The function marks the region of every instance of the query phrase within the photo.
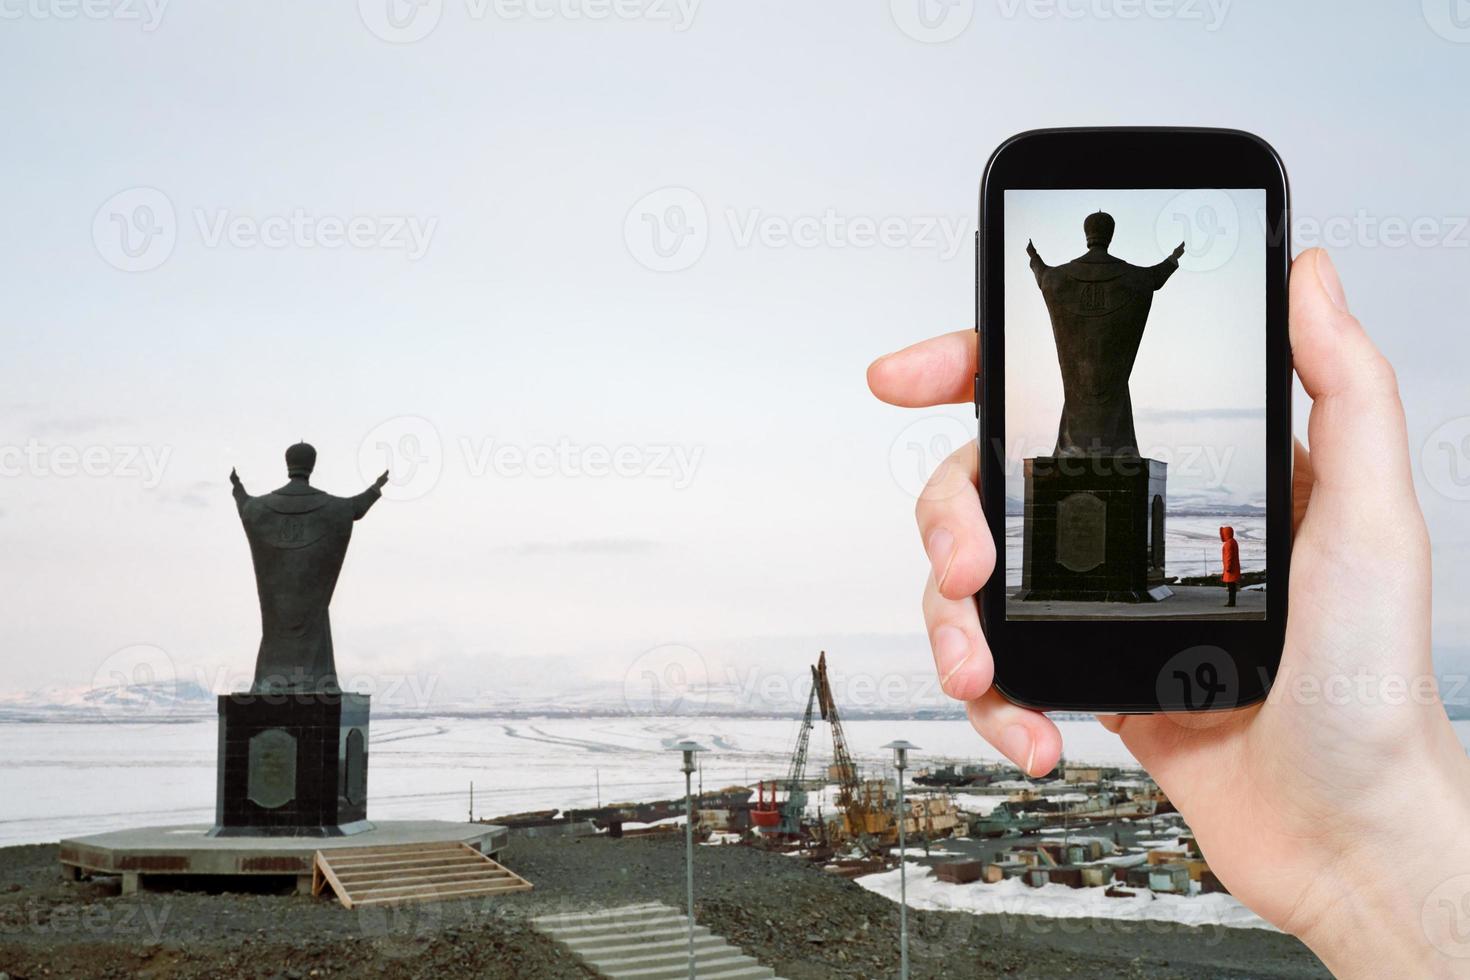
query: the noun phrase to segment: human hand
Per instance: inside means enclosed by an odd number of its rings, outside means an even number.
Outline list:
[[[1340,976],[1444,973],[1448,962],[1436,950],[1467,948],[1456,933],[1458,908],[1470,908],[1470,847],[1456,830],[1470,815],[1470,766],[1434,689],[1430,647],[1430,545],[1413,490],[1404,420],[1393,371],[1346,308],[1341,284],[1325,252],[1313,249],[1295,260],[1290,283],[1291,338],[1296,371],[1312,401],[1308,451],[1297,445],[1294,475],[1294,540],[1285,649],[1273,691],[1265,703],[1231,712],[1103,718],[1186,817],[1213,869],[1240,900],[1275,925],[1304,939]],[[972,442],[940,466],[917,504],[917,521],[931,568],[922,608],[945,693],[966,701],[969,719],[982,736],[1031,775],[1048,772],[1063,748],[1059,731],[1046,715],[1009,703],[991,687],[993,667],[972,596],[993,572],[995,555],[976,491],[976,449]],[[867,374],[873,392],[888,403],[915,408],[970,400],[975,369],[975,334],[962,331],[918,344],[874,362]],[[1461,881],[1452,901],[1430,902],[1430,891]]]

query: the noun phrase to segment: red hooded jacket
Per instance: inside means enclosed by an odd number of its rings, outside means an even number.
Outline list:
[[[1220,528],[1220,534],[1222,541],[1222,563],[1223,567],[1222,582],[1227,583],[1240,581],[1239,551],[1232,527],[1225,526]]]

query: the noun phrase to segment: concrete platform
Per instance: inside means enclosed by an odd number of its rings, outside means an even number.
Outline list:
[[[130,893],[169,875],[296,877],[298,891],[310,892],[314,854],[319,850],[424,843],[462,842],[493,858],[505,847],[509,834],[503,826],[442,821],[374,821],[374,829],[348,836],[332,838],[275,837],[207,837],[211,824],[135,828],[61,840],[60,857],[63,875],[74,878],[83,872],[121,875],[123,893]]]
[[[1224,607],[1227,595],[1223,587],[1170,585],[1175,595],[1167,599],[1152,603],[1115,603],[1048,601],[1021,601],[1014,598],[1019,589],[1007,589],[1006,615],[1008,620],[1074,620],[1078,621],[1191,619],[1208,621],[1223,620],[1260,620],[1266,617],[1266,593],[1262,590],[1237,592],[1237,607]]]

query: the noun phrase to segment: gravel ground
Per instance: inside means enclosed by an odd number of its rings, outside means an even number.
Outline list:
[[[286,894],[218,894],[196,889],[119,897],[115,881],[62,882],[53,845],[0,849],[0,969],[13,980],[32,977],[287,978],[327,977],[556,978],[589,976],[576,960],[527,926],[528,915],[600,909],[620,903],[657,900],[682,908],[684,881],[682,837],[671,835],[654,838],[516,839],[503,862],[535,884],[536,891],[497,898],[351,912],[330,901]],[[1264,931],[924,912],[910,913],[912,975],[917,978],[1103,976],[1130,977],[1322,977],[1328,974],[1311,953],[1290,937]],[[797,859],[738,846],[700,847],[696,857],[697,919],[790,979],[894,976],[897,972],[897,909],[891,902]]]

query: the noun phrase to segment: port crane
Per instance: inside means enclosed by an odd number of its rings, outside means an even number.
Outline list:
[[[896,817],[881,790],[876,794],[860,782],[857,768],[849,749],[828,676],[825,654],[823,650],[816,665],[812,667],[812,687],[784,786],[786,797],[783,803],[776,805],[774,787],[770,805],[765,803],[762,785],[762,803],[752,812],[753,823],[781,836],[798,837],[803,833],[802,818],[807,798],[805,779],[809,745],[816,714],[830,726],[833,742],[833,765],[829,774],[838,784],[837,805],[843,815],[843,836],[860,841],[869,847],[896,837]]]

